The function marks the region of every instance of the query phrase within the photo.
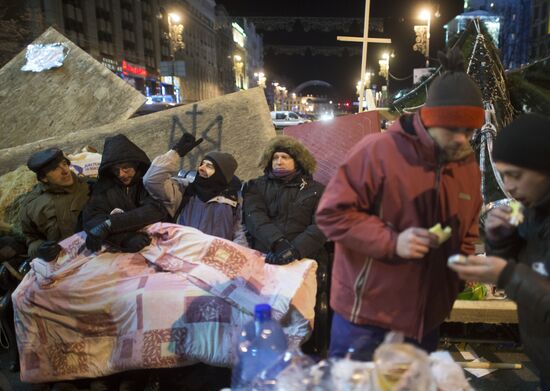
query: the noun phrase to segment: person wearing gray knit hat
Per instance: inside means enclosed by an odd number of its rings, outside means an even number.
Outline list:
[[[201,160],[195,175],[187,175],[183,178],[176,176],[181,160],[185,156],[202,142],[202,138],[197,139],[189,133],[185,133],[168,152],[155,158],[144,178],[144,185],[151,195],[157,199],[161,200],[174,220],[179,224],[194,227],[207,234],[224,238],[242,245],[247,245],[241,218],[242,199],[241,194],[241,181],[235,174],[238,164],[235,158],[230,153],[218,151],[211,151]]]
[[[487,257],[468,257],[466,266],[453,266],[462,279],[496,284],[500,289],[504,289],[508,297],[516,302],[518,307],[519,328],[525,352],[540,372],[542,391],[550,391],[550,245],[550,173],[550,118],[536,114],[523,114],[499,132],[494,143],[493,152],[496,167],[501,175],[506,191],[518,201],[511,201],[510,206],[501,206],[490,211],[485,222],[485,230]],[[515,218],[519,211],[521,218]]]

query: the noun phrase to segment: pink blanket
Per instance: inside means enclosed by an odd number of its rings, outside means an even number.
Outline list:
[[[92,254],[84,248],[85,233],[76,234],[60,243],[64,249],[57,261],[47,263],[39,259],[33,260],[31,270],[13,294],[16,330],[21,364],[21,379],[29,383],[102,376],[130,369],[183,366],[199,361],[214,365],[231,366],[233,336],[252,316],[254,304],[266,302],[272,305],[274,315],[282,324],[292,343],[300,343],[310,331],[314,313],[316,283],[315,278],[316,262],[306,259],[284,266],[266,265],[261,254],[228,241],[204,234],[195,229],[172,224],[158,223],[146,228],[153,238],[152,244],[137,254],[101,252]]]

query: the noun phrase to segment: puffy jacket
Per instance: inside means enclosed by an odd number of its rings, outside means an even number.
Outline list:
[[[515,235],[500,242],[487,241],[487,254],[503,257],[509,261],[507,265],[499,277],[498,287],[505,290],[509,298],[517,302],[518,310],[519,328],[525,352],[541,372],[541,377],[550,383],[550,217],[550,194],[538,205],[525,211],[525,221],[519,226]]]
[[[312,176],[316,167],[316,160],[306,147],[293,137],[287,136],[277,136],[270,140],[263,152],[258,165],[264,171],[264,175],[254,180],[250,180],[243,193],[244,199],[245,224],[251,247],[265,253],[271,250],[274,243],[284,236],[297,248],[301,256],[313,259],[325,265],[329,259],[324,247],[326,238],[317,225],[315,218],[315,211],[324,189],[323,185],[313,180]],[[299,173],[292,179],[288,181],[274,177],[271,173],[273,154],[278,150],[285,151],[292,156]]]
[[[169,214],[160,202],[153,199],[146,190],[142,182],[142,178],[151,162],[143,151],[122,134],[106,138],[101,164],[99,168],[99,179],[93,190],[90,200],[83,212],[83,219],[84,229],[90,229],[108,219],[111,219],[111,235],[107,238],[107,242],[124,251],[123,242],[137,231],[147,225],[161,221],[170,221]],[[123,185],[111,172],[110,167],[125,162],[133,162],[137,163],[136,173],[132,182],[129,186]],[[117,214],[117,209],[124,212]]]
[[[49,240],[60,241],[81,230],[81,212],[89,197],[90,188],[85,178],[79,177],[73,174],[74,182],[72,186],[68,187],[54,186],[40,182],[25,196],[20,211],[20,217],[23,234],[25,235],[28,248],[28,255],[32,258],[36,257],[36,251],[42,242]]]
[[[332,274],[331,305],[334,310],[352,323],[367,324],[403,332],[407,336],[418,340],[441,324],[449,314],[461,286],[457,274],[447,267],[447,257],[455,253],[472,254],[479,237],[478,219],[482,201],[480,191],[480,170],[473,154],[461,161],[443,163],[439,149],[422,124],[419,115],[401,117],[386,133],[367,136],[351,151],[327,186],[317,212],[317,223],[329,239],[335,241],[335,254]],[[452,237],[436,249],[432,249],[423,259],[401,259],[395,252],[398,234],[410,227],[430,228],[437,223],[452,228]]]
[[[324,248],[326,238],[317,225],[315,218],[315,211],[324,189],[323,185],[315,181],[308,175],[299,175],[290,182],[284,182],[267,174],[249,182],[244,191],[244,201],[245,223],[249,237],[251,247],[265,253],[271,250],[273,243],[284,236],[297,248],[301,256],[313,259],[319,262],[327,262],[328,256]]]

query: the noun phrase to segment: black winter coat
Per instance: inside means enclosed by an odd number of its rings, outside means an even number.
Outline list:
[[[86,231],[108,219],[111,219],[111,235],[107,238],[107,242],[124,252],[124,241],[140,229],[150,224],[162,221],[170,221],[170,216],[161,203],[153,199],[146,190],[142,182],[142,178],[150,164],[150,160],[144,152],[123,135],[117,135],[106,139],[102,159],[99,170],[99,179],[93,190],[92,195],[83,212],[83,224]],[[125,186],[111,173],[110,169],[113,165],[126,162],[137,162],[136,174],[130,186]],[[123,213],[110,214],[115,209],[123,210]]]
[[[520,334],[523,342],[525,351],[535,365],[541,372],[541,376],[546,382],[550,382],[550,220],[550,196],[537,207],[525,210],[525,221],[518,228],[516,236],[498,243],[487,242],[488,254],[502,257],[510,261],[499,277],[498,286],[506,291],[508,297],[517,303]]]
[[[324,188],[322,184],[313,180],[311,176],[302,174],[287,183],[279,179],[271,177],[267,174],[256,179],[249,181],[243,192],[244,202],[244,219],[251,248],[266,253],[271,250],[274,243],[284,236],[297,248],[302,257],[314,259],[320,263],[325,263],[328,259],[328,255],[324,247],[326,238],[317,225],[315,219],[315,212]]]

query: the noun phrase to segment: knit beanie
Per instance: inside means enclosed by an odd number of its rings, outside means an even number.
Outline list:
[[[493,150],[493,156],[494,160],[537,171],[541,171],[545,173],[550,173],[550,118],[537,114],[522,114],[501,130],[494,141]]]
[[[220,170],[223,175],[224,179],[226,180],[226,184],[229,184],[238,166],[238,164],[234,157],[231,154],[217,151],[213,151],[208,153],[204,158],[205,159],[214,161],[214,162]]]
[[[445,53],[439,51],[438,56],[444,72],[435,78],[428,89],[425,105],[419,112],[423,123],[426,128],[435,127],[441,127],[450,129],[461,128],[478,129],[484,124],[484,111],[481,91],[477,85],[466,73],[464,67],[464,58],[458,49],[454,48]]]

